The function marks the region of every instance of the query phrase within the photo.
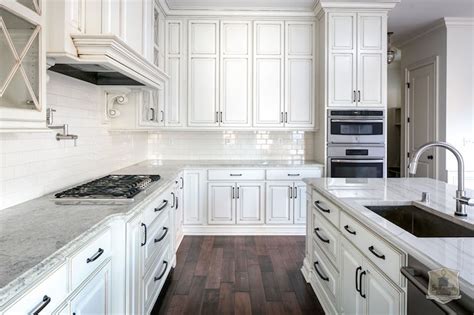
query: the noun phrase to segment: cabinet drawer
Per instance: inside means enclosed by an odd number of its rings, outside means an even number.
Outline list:
[[[161,215],[153,222],[147,228],[147,238],[145,243],[143,246],[143,258],[144,270],[148,270],[150,264],[153,259],[157,254],[162,252],[166,244],[170,243],[170,236],[172,233],[172,228],[170,218],[171,209],[167,209],[166,212]]]
[[[313,211],[313,239],[325,253],[334,266],[338,266],[339,233],[341,232],[333,226],[317,211]]]
[[[223,169],[219,170],[208,170],[208,180],[230,180],[234,181],[249,180],[265,180],[265,170],[255,170],[233,169]]]
[[[321,169],[295,169],[289,168],[291,169],[282,169],[266,170],[266,176],[267,180],[300,180],[304,178],[316,177],[317,178],[321,177]]]
[[[402,286],[403,280],[400,270],[406,263],[406,255],[393,247],[387,242],[377,235],[371,232],[360,223],[349,215],[343,212],[341,214],[340,228],[339,228],[344,236],[350,240],[355,246],[391,279],[398,285]]]
[[[143,213],[143,223],[147,225],[147,226],[151,224],[156,218],[167,211],[167,209],[171,209],[175,205],[174,203],[176,202],[174,193],[173,184],[168,189],[157,197],[146,207]]]
[[[317,244],[313,241],[313,251],[312,272],[312,276],[319,285],[324,291],[331,302],[333,306],[337,305],[336,301],[338,286],[338,282],[339,274],[337,271],[320,251],[320,249]]]
[[[111,256],[111,230],[107,229],[106,231],[98,236],[71,258],[71,267],[72,291],[76,288],[98,267],[107,259]]]
[[[161,255],[156,257],[158,258],[153,261],[153,266],[150,270],[144,277],[144,295],[145,309],[148,309],[149,305],[153,306],[155,300],[158,296],[161,289],[168,275],[171,268],[170,253],[170,246],[168,241],[168,243]]]
[[[49,314],[61,304],[68,294],[67,269],[67,264],[64,264],[28,292],[5,311],[4,315],[29,314],[33,314],[41,309],[41,314]]]
[[[313,212],[318,212],[336,227],[340,226],[339,225],[339,212],[340,212],[339,208],[329,201],[319,193],[313,190],[312,197],[312,202]]]

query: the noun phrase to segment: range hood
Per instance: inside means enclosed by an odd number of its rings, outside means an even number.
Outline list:
[[[102,35],[74,34],[70,36],[77,51],[77,56],[72,56],[68,54],[60,54],[48,53],[49,70],[69,76],[98,85],[145,86],[152,88],[162,89],[169,76],[134,50],[118,37],[114,35]]]

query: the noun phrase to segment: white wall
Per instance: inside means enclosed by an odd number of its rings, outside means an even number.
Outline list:
[[[300,161],[313,159],[313,153],[314,133],[310,132],[294,131],[214,131],[190,132],[184,131],[178,132],[162,132],[149,135],[149,157],[153,159],[201,160],[205,159],[218,160],[222,159],[227,160],[234,160],[238,159],[249,160],[289,160]]]
[[[105,175],[110,172],[143,160],[147,158],[147,133],[110,134],[101,123],[100,102],[100,92],[97,86],[52,72],[48,72],[50,80],[47,86],[47,104],[56,109],[54,124],[69,123],[70,133],[79,135],[76,148],[70,140],[58,142],[54,139],[56,131],[48,133],[24,133],[0,134],[0,209],[20,203],[97,176]]]

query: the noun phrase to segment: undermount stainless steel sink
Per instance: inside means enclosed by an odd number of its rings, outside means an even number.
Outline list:
[[[421,208],[411,205],[404,205],[400,206],[365,206],[365,207],[408,232],[418,237],[436,237],[440,238],[445,237],[474,237],[474,227],[470,228],[453,222],[449,220],[433,214]]]

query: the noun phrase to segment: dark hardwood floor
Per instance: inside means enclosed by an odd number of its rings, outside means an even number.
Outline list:
[[[298,236],[185,236],[177,252],[177,265],[167,281],[166,289],[154,307],[153,314],[317,314],[324,313],[312,289],[305,281],[300,270],[304,256],[304,237]]]

